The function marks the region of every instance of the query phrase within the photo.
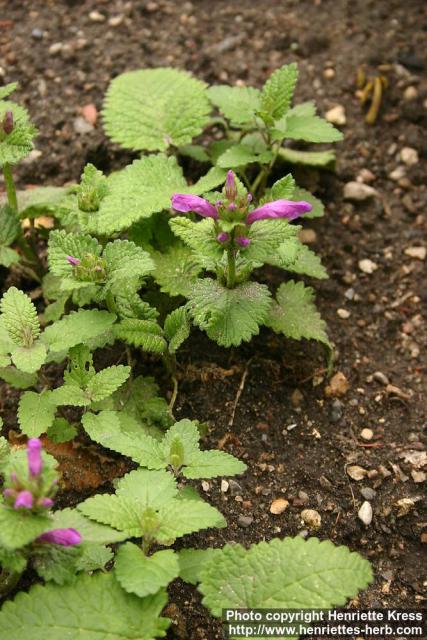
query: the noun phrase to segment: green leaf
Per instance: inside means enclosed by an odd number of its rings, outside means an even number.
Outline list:
[[[36,546],[33,552],[31,560],[32,564],[38,575],[46,581],[52,581],[59,585],[70,583],[74,580],[76,572],[76,563],[82,552],[80,545],[68,547],[53,544],[47,545],[43,544]]]
[[[330,123],[326,120],[318,116],[307,116],[287,115],[285,123],[285,127],[283,131],[283,137],[296,140],[303,140],[308,142],[321,143],[337,142],[343,139],[343,134]]]
[[[183,240],[192,250],[193,256],[198,264],[208,269],[215,269],[219,260],[221,260],[224,253],[224,247],[216,240],[215,224],[212,218],[207,218],[201,221],[195,222],[185,217],[175,217],[170,222],[170,226],[174,234]],[[193,289],[195,283],[193,283],[191,289]]]
[[[255,153],[249,146],[241,143],[238,143],[226,150],[217,160],[217,166],[224,168],[229,168],[244,167],[249,164],[253,163],[266,164],[272,159],[273,155],[272,150],[267,150],[260,154]]]
[[[75,384],[66,384],[53,390],[51,394],[52,401],[58,406],[69,406],[83,407],[91,405],[91,401],[86,392]]]
[[[104,569],[106,564],[113,560],[114,554],[110,548],[103,545],[95,544],[86,544],[88,545],[83,545],[82,554],[78,559],[75,565],[77,571],[91,572],[100,569]]]
[[[170,145],[178,146],[185,145],[202,132],[209,119],[210,108],[206,93],[206,85],[184,71],[167,68],[159,68],[134,71],[121,74],[112,81],[106,95],[103,112],[106,133],[113,141],[128,149],[154,151],[168,149]]]
[[[180,146],[178,150],[179,154],[184,156],[189,157],[201,163],[209,163],[210,159],[207,150],[201,145],[191,144],[187,144],[189,145]]]
[[[274,120],[277,120],[283,116],[290,106],[298,76],[298,71],[296,63],[292,63],[283,66],[272,74],[265,84],[262,92],[260,109],[261,113],[264,112]]]
[[[190,194],[199,195],[204,194],[211,191],[217,187],[223,184],[226,178],[226,170],[222,168],[214,166],[207,173],[199,178],[199,180],[192,185],[186,187],[185,192]]]
[[[133,380],[128,380],[113,396],[114,409],[120,411],[121,421],[124,417],[129,416],[139,423],[140,428],[151,435],[160,436],[158,427],[163,429],[170,426],[171,421],[167,403],[165,399],[158,397],[159,389],[153,378],[139,376]]]
[[[233,476],[241,474],[245,471],[246,465],[235,457],[222,451],[216,450],[198,451],[190,455],[187,465],[183,471],[183,475],[188,479],[204,478],[208,479],[220,476]]]
[[[53,396],[51,392],[47,392],[39,394],[31,391],[27,391],[20,397],[18,412],[18,419],[22,432],[29,437],[34,438],[39,436],[46,431],[53,423],[56,410],[56,406],[53,400]]]
[[[326,324],[322,319],[314,304],[314,292],[311,287],[307,287],[301,282],[296,282],[291,280],[280,285],[276,295],[277,301],[273,303],[268,320],[268,325],[277,333],[282,333],[287,337],[299,340],[303,338],[308,339],[313,339],[322,342],[330,349],[331,347],[326,331]]]
[[[86,392],[92,402],[97,402],[113,394],[129,377],[131,371],[130,367],[122,365],[115,365],[106,368],[95,374],[89,381],[86,390]]]
[[[225,85],[214,85],[208,89],[208,96],[211,101],[233,125],[254,124],[256,115],[260,105],[260,90],[250,87],[233,87]]]
[[[67,260],[67,256],[71,256],[79,260],[83,260],[88,255],[96,257],[100,257],[102,248],[96,239],[88,235],[82,234],[68,233],[64,230],[52,230],[49,235],[48,255],[50,272],[54,275],[60,278],[72,279],[78,287],[79,283],[73,274],[73,267]]]
[[[179,573],[179,565],[177,555],[174,551],[170,550],[159,551],[150,556],[146,556],[135,544],[127,543],[121,546],[116,556],[115,565],[115,574],[122,587],[129,593],[134,593],[140,597],[144,597],[156,593],[162,588],[167,586]]]
[[[116,338],[143,350],[160,354],[165,352],[167,348],[167,344],[164,338],[161,327],[154,321],[126,318],[114,326],[113,331]]]
[[[33,139],[37,132],[36,128],[29,122],[29,118],[27,110],[21,106],[10,101],[2,100],[0,103],[0,122],[3,122],[6,112],[11,111],[13,115],[13,130],[7,135],[2,129],[0,137],[0,166],[7,164],[15,164],[28,155],[30,151],[34,148]]]
[[[0,379],[2,379],[8,384],[15,388],[20,389],[26,389],[30,387],[36,386],[38,379],[37,374],[29,374],[11,367],[0,367]]]
[[[220,617],[223,608],[252,609],[272,608],[277,609],[322,609],[344,605],[347,599],[355,597],[360,590],[366,588],[373,578],[369,562],[356,553],[352,553],[344,546],[336,547],[329,541],[320,542],[315,537],[305,541],[300,537],[275,539],[268,543],[262,542],[246,550],[240,545],[226,545],[220,554],[215,554],[212,559],[201,572],[199,589],[203,595],[203,604],[208,607],[215,617]]]
[[[270,257],[274,256],[281,244],[287,240],[291,242],[297,239],[297,235],[299,227],[290,224],[288,220],[284,219],[271,219],[267,220],[262,220],[254,222],[249,228],[248,236],[251,240],[250,244],[242,253],[245,259],[264,263],[269,262]]]
[[[108,192],[108,182],[106,176],[103,175],[102,171],[97,170],[95,166],[91,164],[87,164],[84,168],[79,187],[77,191],[78,197],[78,206],[81,211],[86,212],[93,212],[98,210],[101,202]]]
[[[291,200],[293,196],[295,189],[295,180],[291,174],[287,174],[287,175],[275,182],[272,187],[271,192],[272,200],[284,199]]]
[[[15,347],[11,352],[12,362],[17,368],[25,373],[31,374],[37,372],[45,362],[47,353],[45,345],[38,341],[30,346]]]
[[[112,573],[101,573],[93,576],[80,575],[72,585],[59,586],[51,584],[33,586],[28,593],[20,592],[13,601],[6,602],[0,614],[0,624],[2,631],[2,640],[12,640],[28,638],[32,640],[58,640],[63,637],[72,640],[151,640],[164,637],[171,620],[159,617],[167,601],[166,591],[160,591],[155,595],[142,599],[127,593],[122,589]]]
[[[70,441],[74,439],[78,433],[78,431],[76,427],[68,422],[65,418],[56,418],[48,429],[47,432],[47,437],[55,443],[62,443]]]
[[[164,324],[164,334],[168,341],[168,349],[170,353],[176,353],[177,350],[190,335],[190,323],[188,317],[188,312],[186,307],[180,307],[170,313],[166,318]]]
[[[141,248],[137,246],[132,242],[125,240],[118,240],[107,244],[103,253],[103,258],[106,260],[108,281],[109,285],[122,285],[122,283],[128,281],[133,278],[144,276],[154,269],[154,264],[148,253]]]
[[[319,167],[325,167],[331,164],[335,161],[335,152],[330,150],[322,151],[303,151],[282,147],[279,151],[279,157],[285,161],[294,164],[300,164]]]
[[[304,219],[308,219],[320,217],[324,216],[325,208],[322,202],[308,191],[299,187],[296,187],[293,195],[292,200],[297,201],[301,200],[308,201],[312,206],[312,210],[308,213],[304,214]]]
[[[82,310],[72,313],[45,329],[42,338],[43,343],[48,347],[51,352],[64,352],[77,345],[83,343],[88,343],[92,340],[99,338],[108,332],[111,328],[116,319],[115,315],[105,311],[93,309],[94,310]]]
[[[177,244],[169,248],[167,252],[163,253],[157,252],[152,254],[155,264],[155,268],[153,276],[159,286],[161,291],[172,296],[187,296],[191,290],[193,284],[196,280],[198,275],[203,268],[194,257],[193,252],[187,247],[181,244]]]
[[[40,334],[40,324],[37,315],[36,309],[29,297],[15,287],[10,287],[3,296],[0,303],[1,317],[4,328],[5,327],[10,338],[16,345],[24,347],[31,347]]]
[[[139,284],[139,279],[128,281],[124,281],[120,282],[120,286],[114,287],[114,295],[115,307],[120,318],[135,318],[143,320],[155,320],[158,316],[158,310],[150,306],[148,302],[142,300],[138,294]]]
[[[40,535],[51,528],[52,521],[50,517],[46,515],[29,513],[25,510],[15,510],[4,505],[0,505],[0,546],[10,550],[17,549],[28,544]]]
[[[200,580],[200,573],[207,565],[209,563],[222,554],[222,549],[215,548],[199,549],[184,549],[178,552],[178,557],[180,569],[179,572],[179,577],[186,582],[196,585]]]
[[[0,88],[0,100],[2,100],[6,98],[16,90],[18,86],[18,82],[12,82],[14,83],[9,83],[5,85]]]
[[[121,532],[108,526],[95,522],[84,516],[78,509],[67,508],[55,511],[52,515],[52,528],[75,528],[81,534],[82,540],[82,545],[88,544],[96,544],[103,545],[116,543],[125,540],[125,535]]]
[[[11,207],[7,205],[0,207],[0,247],[4,249],[13,243],[21,232],[21,228],[19,219],[15,211]]]
[[[267,286],[252,282],[245,282],[232,289],[225,288],[218,282],[209,278],[198,281],[194,286],[189,300],[188,307],[196,325],[206,332],[209,337],[221,346],[238,346],[243,341],[249,341],[252,336],[259,334],[259,325],[266,321],[271,303],[270,293]]]
[[[0,245],[0,265],[9,268],[13,265],[18,263],[20,260],[20,256],[17,252],[12,249]]]
[[[286,263],[286,259],[284,259],[282,264],[276,263],[289,271],[320,279],[328,279],[328,274],[319,257],[305,245],[298,243],[297,248],[297,252],[295,258],[292,262]],[[279,247],[278,255],[279,257],[279,263],[281,260],[281,251],[282,247]]]
[[[40,186],[32,188],[17,191],[18,206],[21,219],[26,218],[34,219],[39,216],[46,215],[52,215],[56,214],[61,202],[68,191],[70,187]]]

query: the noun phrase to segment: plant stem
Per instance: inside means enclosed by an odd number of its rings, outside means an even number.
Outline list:
[[[227,288],[234,288],[236,281],[236,271],[235,254],[233,249],[229,248],[227,251],[228,264],[227,279]]]
[[[173,388],[171,398],[168,407],[170,415],[174,419],[173,409],[176,402],[177,397],[179,388],[178,381],[176,374],[177,367],[176,362],[176,356],[166,351],[163,356],[163,361],[168,372],[171,378],[173,384]]]
[[[14,211],[18,212],[18,205],[17,198],[16,189],[10,165],[8,162],[3,165],[3,171],[4,177],[7,196],[9,205]]]

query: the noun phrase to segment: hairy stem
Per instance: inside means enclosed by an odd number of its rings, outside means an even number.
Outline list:
[[[166,368],[171,378],[173,384],[173,388],[171,397],[168,408],[172,419],[174,419],[173,409],[176,402],[177,397],[179,388],[177,376],[177,367],[176,358],[175,354],[170,354],[168,350],[163,356],[163,361]]]
[[[4,177],[7,196],[9,205],[14,211],[18,212],[18,205],[17,198],[16,189],[12,173],[11,167],[9,163],[5,163],[3,166],[3,171]]]
[[[228,266],[227,273],[227,288],[234,288],[236,281],[236,268],[235,253],[233,249],[230,247],[227,251]]]

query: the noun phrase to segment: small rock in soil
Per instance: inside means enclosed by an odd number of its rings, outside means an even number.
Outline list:
[[[312,530],[316,530],[320,528],[321,524],[321,516],[318,511],[311,509],[306,509],[301,512],[301,518],[304,523],[308,528]]]
[[[229,482],[229,486],[231,495],[234,496],[240,495],[244,491],[239,483],[232,479],[231,479],[227,482]]]
[[[205,481],[202,481],[201,485],[204,492],[209,492],[210,488],[210,486],[209,482]]]
[[[425,482],[427,477],[425,472],[421,471],[412,470],[411,472],[411,476],[414,482],[417,483],[421,483]]]
[[[229,484],[227,480],[223,479],[221,481],[221,491],[222,493],[226,493],[227,492],[229,488]]]
[[[41,40],[43,37],[44,33],[42,29],[36,27],[36,28],[33,29],[31,34],[34,40]]]
[[[98,11],[96,10],[94,10],[89,13],[89,17],[90,21],[100,23],[105,21],[106,19],[106,17]]]
[[[300,407],[304,400],[304,396],[303,395],[299,389],[295,389],[292,394],[291,397],[291,402],[294,407]]]
[[[394,504],[398,507],[397,517],[403,517],[407,515],[413,509],[415,505],[415,501],[412,499],[408,498],[404,498],[399,500]]]
[[[391,172],[390,171],[389,178],[394,181],[397,182],[406,176],[406,170],[404,166],[398,166],[398,167]]]
[[[341,105],[337,105],[329,110],[325,113],[325,117],[327,121],[335,125],[341,126],[345,125],[347,121],[346,118],[345,108]]]
[[[400,152],[400,157],[403,163],[408,166],[412,166],[418,164],[419,158],[417,150],[413,148],[409,147],[403,147]]]
[[[427,251],[425,247],[409,247],[404,250],[405,255],[409,256],[409,257],[424,261],[426,257]]]
[[[364,428],[360,433],[361,438],[364,440],[369,441],[373,439],[374,434],[372,430],[368,428]]]
[[[57,43],[53,43],[49,48],[49,54],[53,56],[58,54],[59,53],[60,53],[63,47],[63,43],[61,42],[55,42]]]
[[[347,467],[347,473],[353,480],[360,481],[364,479],[367,475],[367,470],[357,465],[351,465]]]
[[[356,201],[364,201],[370,198],[378,195],[377,190],[370,186],[356,181],[351,181],[344,186],[344,199]]]
[[[86,105],[81,109],[82,115],[84,118],[90,125],[95,126],[97,121],[98,114],[96,106],[92,103]]]
[[[240,515],[238,518],[237,522],[238,526],[242,527],[243,528],[247,528],[252,524],[254,520],[252,516],[248,516]]]
[[[365,526],[369,526],[371,524],[373,516],[373,512],[371,504],[367,501],[364,501],[358,512],[358,516]]]
[[[378,268],[378,266],[376,263],[369,259],[363,259],[358,262],[358,266],[359,268],[363,273],[370,274],[374,273]]]
[[[329,490],[333,489],[333,485],[330,481],[326,476],[322,475],[321,477],[320,475],[319,482],[320,486],[324,489],[328,489]]]
[[[87,134],[93,131],[94,128],[93,125],[86,121],[84,117],[80,116],[76,118],[75,117],[73,124],[75,130],[77,134],[83,135]]]
[[[369,487],[362,487],[360,490],[361,494],[365,499],[366,500],[373,500],[376,496],[376,491],[373,489]]]
[[[342,319],[348,319],[351,315],[350,311],[347,311],[349,310],[343,308],[339,308],[338,310],[337,308],[337,315]]]
[[[325,396],[330,397],[342,397],[349,391],[350,385],[345,375],[341,372],[337,372],[331,379],[329,385],[326,386],[325,391]]]
[[[299,240],[305,244],[314,244],[317,240],[317,235],[315,230],[308,228],[304,229],[302,229],[299,233]]]
[[[377,382],[386,386],[389,384],[389,380],[387,376],[382,372],[381,371],[377,371],[373,373],[373,379]]]
[[[405,90],[403,96],[405,101],[409,102],[417,98],[418,96],[418,92],[415,86],[408,86]]]
[[[342,418],[344,410],[344,404],[340,401],[339,400],[335,400],[332,405],[331,413],[330,414],[330,418],[333,423],[337,422]]]
[[[368,169],[366,168],[362,168],[359,173],[357,177],[357,182],[368,183],[368,184],[375,181],[376,177],[374,173]]]
[[[280,498],[273,501],[270,507],[270,513],[271,513],[275,515],[279,515],[283,513],[287,508],[289,505],[289,501],[282,498]]]

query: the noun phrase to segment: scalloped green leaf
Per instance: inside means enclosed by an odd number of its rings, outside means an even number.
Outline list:
[[[28,296],[23,292],[15,287],[10,287],[1,299],[0,306],[2,324],[5,328],[11,340],[17,345],[23,347],[31,347],[40,334],[40,323],[38,319],[36,308]]]
[[[28,391],[20,397],[18,412],[18,419],[22,432],[30,438],[34,438],[39,436],[46,431],[53,423],[55,417],[56,405],[51,392],[39,393]]]
[[[187,297],[191,290],[192,286],[196,281],[202,267],[194,257],[193,253],[190,248],[181,244],[177,244],[169,248],[167,252],[162,253],[156,252],[152,254],[155,264],[155,268],[153,276],[159,286],[161,291],[172,296],[183,296]]]
[[[179,575],[179,564],[177,554],[172,550],[165,550],[159,551],[150,556],[146,556],[141,549],[129,542],[119,548],[115,561],[115,574],[122,587],[129,593],[134,593],[140,597],[144,597],[156,593],[162,588],[167,587],[170,582]]]
[[[51,325],[45,329],[41,339],[51,352],[62,352],[67,351],[78,344],[87,343],[104,335],[110,330],[116,319],[115,315],[103,310],[90,309],[92,310],[82,310],[72,313]]]
[[[116,338],[121,340],[145,351],[162,354],[167,350],[167,343],[163,336],[163,332],[161,328],[155,321],[134,319],[135,318],[126,318],[114,326],[114,334]]]
[[[255,123],[256,114],[260,106],[260,99],[261,93],[258,89],[251,87],[234,87],[226,85],[214,85],[209,88],[207,93],[210,100],[233,125],[251,124]]]
[[[292,63],[283,66],[275,71],[266,82],[263,88],[261,96],[260,109],[261,113],[265,113],[274,120],[280,119],[290,107],[298,77],[298,69],[296,63]]]
[[[331,150],[321,151],[302,151],[285,147],[279,148],[279,158],[287,162],[294,164],[300,164],[309,166],[326,167],[334,163],[336,158],[335,152]]]
[[[13,115],[13,130],[8,134],[3,131],[3,126],[0,132],[0,166],[7,164],[15,164],[28,155],[34,147],[33,140],[38,130],[29,122],[29,114],[25,108],[13,102],[6,100],[0,100],[0,122],[3,122],[6,112],[11,111]]]

